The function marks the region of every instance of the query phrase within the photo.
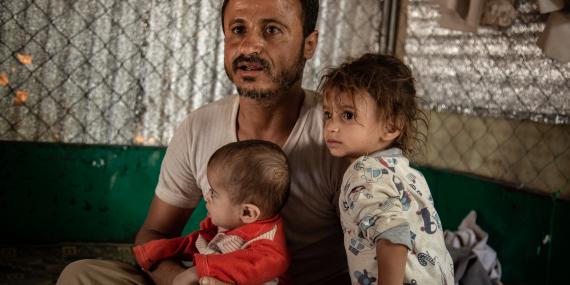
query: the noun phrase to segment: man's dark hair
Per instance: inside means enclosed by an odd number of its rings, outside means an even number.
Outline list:
[[[301,17],[303,25],[303,34],[304,38],[308,37],[311,33],[315,31],[318,17],[319,5],[319,0],[299,0],[301,3]],[[224,27],[224,13],[229,0],[224,0],[221,9],[221,14],[222,30]]]

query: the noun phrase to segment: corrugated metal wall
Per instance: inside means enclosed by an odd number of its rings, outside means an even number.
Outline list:
[[[35,1],[8,0],[0,2],[0,74],[4,73],[10,83],[0,88],[0,139],[7,140],[73,143],[166,145],[176,127],[188,113],[206,103],[233,93],[233,87],[227,78],[223,68],[223,40],[219,15],[220,1],[179,0],[167,1],[128,0],[89,0],[71,1],[57,0]],[[322,1],[318,28],[325,36],[321,37],[316,57],[307,64],[304,86],[314,90],[318,81],[318,73],[322,67],[335,64],[347,57],[367,51],[378,51],[382,1],[371,0],[361,1],[356,5],[351,0]],[[18,91],[28,94],[26,101],[17,103]],[[18,55],[31,56],[31,64],[26,64],[18,59]]]
[[[408,19],[407,34],[405,41],[405,59],[413,68],[417,81],[418,93],[426,99],[426,104],[432,111],[427,150],[417,161],[424,165],[477,175],[512,184],[516,187],[533,189],[546,193],[565,192],[560,195],[570,199],[570,138],[570,63],[561,63],[546,57],[536,44],[539,33],[543,30],[546,16],[539,14],[536,1],[528,0],[515,1],[517,15],[512,26],[505,28],[480,27],[476,34],[439,28],[438,21],[440,14],[434,0],[410,0],[407,12]]]

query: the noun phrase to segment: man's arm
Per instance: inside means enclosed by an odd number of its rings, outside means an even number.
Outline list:
[[[138,232],[135,239],[135,245],[139,245],[147,242],[153,240],[165,238],[171,238],[179,236],[194,209],[189,209],[179,208],[166,203],[161,200],[156,196],[154,196],[144,223]],[[178,262],[173,260],[166,260],[159,263],[157,266],[149,275],[157,285],[166,284],[171,284],[174,278],[186,269]]]

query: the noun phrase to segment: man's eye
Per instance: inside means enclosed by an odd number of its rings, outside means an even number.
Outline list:
[[[354,113],[349,111],[346,111],[342,113],[342,118],[345,120],[352,120],[354,117]]]
[[[240,34],[244,33],[245,29],[243,26],[233,26],[235,27],[231,28],[231,32],[234,34]]]
[[[265,32],[268,34],[275,34],[280,32],[280,29],[274,26],[268,26],[265,28]]]
[[[327,119],[331,119],[332,117],[332,116],[331,112],[328,111],[324,111],[324,118]]]

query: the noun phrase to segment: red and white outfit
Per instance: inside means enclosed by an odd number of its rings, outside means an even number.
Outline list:
[[[134,247],[133,251],[137,262],[143,269],[148,270],[156,263],[162,260],[173,258],[193,261],[196,270],[199,277],[210,276],[227,283],[244,284],[262,284],[279,278],[279,285],[288,283],[284,276],[290,262],[290,258],[286,248],[286,242],[283,230],[281,217],[278,215],[272,218],[245,225],[235,229],[223,232],[218,232],[218,227],[213,225],[209,216],[201,222],[200,229],[184,237],[156,240]]]

